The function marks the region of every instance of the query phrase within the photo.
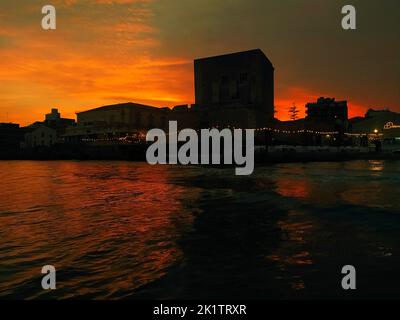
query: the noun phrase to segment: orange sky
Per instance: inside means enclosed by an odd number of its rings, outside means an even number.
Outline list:
[[[42,120],[51,107],[58,107],[64,117],[75,117],[75,112],[103,105],[132,101],[161,107],[194,102],[193,59],[200,57],[260,47],[270,57],[276,69],[276,117],[287,120],[289,107],[295,102],[304,116],[304,105],[322,95],[349,100],[350,116],[361,115],[370,107],[387,107],[400,111],[400,94],[397,89],[398,71],[397,46],[388,51],[380,50],[386,60],[372,69],[370,74],[365,74],[363,70],[372,57],[358,56],[366,47],[376,55],[371,43],[363,42],[367,37],[360,32],[360,38],[351,38],[346,34],[337,44],[332,42],[337,36],[331,25],[322,25],[316,30],[307,24],[294,27],[284,22],[292,15],[305,14],[307,6],[301,9],[291,0],[281,5],[252,0],[247,3],[237,0],[226,1],[194,0],[190,1],[172,0],[57,0],[52,2],[57,9],[57,31],[43,31],[40,25],[42,0],[21,0],[16,6],[14,1],[3,0],[0,5],[0,122],[14,122],[25,125],[37,120]],[[237,18],[239,14],[249,23],[237,28]],[[349,48],[349,41],[360,41],[357,47]],[[326,52],[325,42],[331,43],[332,47]],[[342,45],[347,45],[346,54],[343,53]],[[309,4],[311,0],[297,0]],[[317,10],[326,10],[321,5]],[[284,27],[276,28],[282,22]]]

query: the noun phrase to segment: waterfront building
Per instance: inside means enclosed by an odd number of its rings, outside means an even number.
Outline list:
[[[19,149],[21,141],[23,141],[23,132],[21,129],[19,124],[9,123],[0,123],[0,153],[6,153],[15,151]]]
[[[37,121],[26,127],[21,128],[23,131],[24,140],[20,145],[24,148],[49,147],[57,143],[64,142],[60,138],[65,132],[68,127],[75,125],[75,119],[62,118],[57,108],[53,108],[50,113],[46,114],[43,121]]]
[[[53,108],[50,113],[45,115],[45,119],[43,123],[43,124],[47,126],[56,129],[61,135],[65,129],[67,127],[75,124],[75,120],[73,119],[66,118],[62,118],[60,113],[59,113],[58,109],[54,108]]]
[[[44,125],[42,125],[35,128],[34,128],[29,132],[25,134],[25,140],[23,146],[23,147],[27,148],[46,147],[50,147],[57,143],[58,136],[57,134],[57,130],[53,128],[48,127]]]
[[[45,117],[44,121],[37,121],[33,123],[26,127],[25,128],[29,131],[39,127],[44,126],[57,130],[57,132],[59,135],[63,134],[66,128],[75,124],[75,120],[73,119],[66,118],[62,118],[60,113],[59,113],[58,109],[54,108],[53,108],[50,113],[45,115]]]
[[[168,108],[158,108],[152,106],[128,102],[130,103],[124,103],[100,107],[77,113],[77,125],[68,128],[63,136],[68,142],[79,142],[83,140],[104,141],[109,141],[116,140],[121,141],[123,138],[136,140],[144,136],[149,129],[156,128],[166,129],[168,125],[168,114],[172,111]]]
[[[350,120],[352,132],[360,134],[369,134],[376,133],[375,130],[379,133],[383,132],[385,126],[391,123],[395,125],[400,124],[400,113],[393,112],[388,109],[383,109],[379,110],[373,109],[369,109],[364,117],[360,117],[356,118]]]
[[[390,122],[386,123],[383,129],[383,133],[384,139],[389,140],[395,140],[396,143],[400,144],[400,120],[397,124]]]
[[[48,121],[53,121],[57,120],[61,118],[61,114],[59,113],[57,108],[53,108],[50,113],[45,115],[45,120]]]
[[[328,98],[320,97],[316,102],[308,103],[306,105],[306,120],[327,122],[328,123],[343,123],[347,122],[348,118],[348,110],[347,101],[336,101],[335,98]]]
[[[217,126],[227,127],[227,126],[247,128],[259,128],[267,126],[274,119],[274,68],[271,62],[267,57],[260,49],[259,49],[204,58],[194,60],[195,79],[195,102],[203,113],[201,118],[202,126],[210,127]]]

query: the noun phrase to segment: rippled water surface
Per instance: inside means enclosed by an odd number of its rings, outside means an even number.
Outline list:
[[[150,166],[144,163],[118,162],[85,162],[63,161],[51,162],[1,161],[0,169],[0,297],[12,299],[91,298],[95,299],[148,298],[378,298],[386,297],[399,298],[400,274],[400,162],[364,161],[335,163],[282,164],[257,168],[251,177],[236,177],[232,168],[221,169],[200,167]],[[341,267],[349,263],[357,268],[357,291],[349,293],[340,289]],[[57,270],[57,290],[49,292],[41,290],[41,267],[53,264]]]

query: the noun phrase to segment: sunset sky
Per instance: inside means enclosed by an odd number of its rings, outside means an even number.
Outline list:
[[[42,118],[53,107],[58,107],[64,117],[76,118],[74,112],[104,105],[132,101],[161,107],[194,102],[193,59],[201,57],[258,48],[263,50],[275,66],[275,102],[278,118],[287,120],[289,108],[294,101],[303,112],[305,103],[323,95],[349,101],[350,116],[361,115],[369,108],[389,108],[400,112],[400,0],[354,0],[350,1],[332,0],[92,0],[0,0],[0,122],[15,122],[25,125]],[[357,31],[344,31],[341,27],[341,7],[350,2],[357,8]],[[57,10],[57,31],[44,31],[41,27],[41,7],[47,4],[53,4]]]

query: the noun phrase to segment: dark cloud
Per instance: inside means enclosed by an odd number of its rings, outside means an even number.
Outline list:
[[[308,0],[282,0],[278,1],[252,0],[194,0],[188,1],[171,0],[156,2],[154,6],[155,13],[154,24],[159,30],[163,49],[162,54],[172,54],[179,52],[189,57],[205,56],[230,51],[259,47],[265,51],[274,63],[277,71],[277,87],[278,95],[292,86],[303,87],[316,92],[327,93],[374,106],[382,105],[395,107],[400,111],[400,94],[399,90],[400,76],[400,2],[393,0],[355,0],[351,2],[357,9],[358,30],[354,31],[344,31],[341,27],[341,8],[349,1],[327,0],[322,1]]]
[[[349,2],[340,0],[56,0],[51,3],[57,7],[57,31],[48,33],[41,31],[41,7],[48,3],[41,0],[1,0],[0,5],[0,85],[0,99],[16,103],[0,106],[18,115],[19,110],[34,109],[39,113],[45,112],[55,102],[71,112],[83,104],[109,103],[110,97],[129,97],[143,101],[160,101],[169,105],[193,102],[193,69],[191,62],[194,58],[260,47],[270,58],[276,67],[276,103],[281,113],[294,101],[300,106],[321,94],[349,100],[357,114],[370,107],[388,107],[400,111],[400,0],[351,0],[357,11],[357,31],[344,31],[341,27],[341,8]]]

